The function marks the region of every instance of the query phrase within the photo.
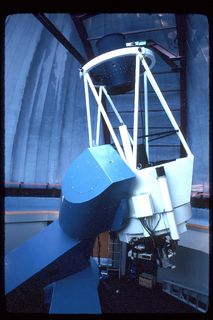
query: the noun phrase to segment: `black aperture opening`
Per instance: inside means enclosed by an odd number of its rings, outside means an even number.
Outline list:
[[[112,59],[94,68],[91,74],[96,84],[101,85],[105,85],[109,94],[117,94],[124,93],[133,89],[134,87],[134,70],[135,62],[134,64],[135,57],[126,56]],[[118,49],[125,48],[126,44],[125,35],[118,33],[113,33],[105,36],[100,39],[96,42],[96,46],[99,54],[101,54]]]
[[[157,176],[160,177],[165,176],[165,171],[163,166],[158,167],[156,168]]]

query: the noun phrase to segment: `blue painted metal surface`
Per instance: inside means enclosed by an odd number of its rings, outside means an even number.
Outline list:
[[[9,293],[29,280],[32,280],[35,275],[37,282],[40,282],[42,287],[42,282],[50,282],[64,277],[80,270],[88,266],[89,262],[89,258],[92,252],[94,241],[94,239],[90,239],[81,241],[68,237],[61,229],[57,220],[20,246],[7,254],[5,258],[5,294]],[[52,277],[49,275],[53,273]]]
[[[117,231],[123,228],[129,215],[129,204],[128,199],[125,199],[125,198],[121,200],[117,210],[110,230],[113,231]]]
[[[49,313],[52,314],[101,314],[101,308],[97,288],[99,281],[99,271],[96,262],[91,258],[89,266],[85,269],[61,280],[56,282],[53,286],[53,290],[51,302]]]
[[[120,203],[121,199],[128,198],[135,175],[120,157],[115,149],[110,145],[102,145],[102,146],[86,149],[71,165],[64,179],[62,188],[63,200],[60,210],[59,221],[62,228],[67,234],[74,238],[83,239],[93,237],[100,233],[111,229],[115,215]],[[127,214],[125,210],[119,213],[120,217],[117,227],[120,227]],[[122,219],[121,218],[121,214],[123,214]]]

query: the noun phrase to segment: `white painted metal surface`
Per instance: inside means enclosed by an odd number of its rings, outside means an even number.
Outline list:
[[[91,60],[83,66],[83,67],[80,72],[80,75],[82,75],[90,71],[91,71],[91,69],[97,66],[102,63],[114,58],[125,56],[133,55],[133,56],[138,54],[139,53],[138,49],[139,49],[138,47],[131,47],[127,48],[124,48],[111,51],[98,56]],[[150,69],[154,66],[155,62],[155,58],[151,50],[143,47],[141,49],[140,47],[141,53],[144,55],[148,58],[149,58],[151,62]]]
[[[129,200],[130,212],[130,216],[132,217],[139,218],[151,216],[153,215],[154,211],[150,194],[148,193],[143,193],[131,197]]]
[[[113,128],[108,117],[101,100],[99,96],[96,91],[95,87],[88,73],[85,73],[84,75],[84,79],[86,79],[95,98],[98,104],[98,106],[109,130],[113,140],[120,155],[122,159],[126,162],[126,158],[125,157],[122,149],[117,138]]]
[[[137,153],[138,135],[138,119],[139,101],[139,86],[140,68],[140,58],[138,54],[136,55],[135,78],[135,86],[134,105],[134,113],[133,132],[133,154],[135,165],[135,169],[137,166]]]
[[[99,107],[98,106],[97,118],[96,133],[96,146],[100,145],[99,144],[100,131],[101,117],[101,111]],[[102,96],[103,88],[101,85],[99,88],[99,94],[100,100],[102,100]]]
[[[148,160],[149,160],[149,143],[148,139],[149,129],[148,112],[148,93],[147,80],[147,76],[145,71],[144,74],[144,101],[145,117],[145,144],[146,152]]]

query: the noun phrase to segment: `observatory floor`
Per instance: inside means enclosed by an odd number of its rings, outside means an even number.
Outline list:
[[[163,292],[161,287],[158,283],[155,288],[151,289],[140,286],[135,280],[129,280],[123,279],[119,281],[117,277],[112,276],[109,279],[101,280],[98,288],[102,314],[113,313],[137,314],[144,313],[160,314],[159,313],[179,314],[200,313],[200,312],[167,294]],[[38,289],[38,291],[26,298],[21,300],[21,302],[14,310],[14,300],[7,305],[9,312],[18,313],[48,313],[49,309],[49,305],[44,303],[44,297],[42,291]],[[83,301],[82,306],[83,308]]]
[[[138,284],[133,280],[125,280],[111,279],[109,280],[101,280],[99,287],[99,295],[103,313],[199,313],[198,311],[167,294],[163,292],[161,286],[159,285],[152,289],[147,288],[143,287]]]

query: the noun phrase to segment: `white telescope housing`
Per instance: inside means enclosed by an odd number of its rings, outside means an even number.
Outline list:
[[[191,207],[190,205],[193,163],[194,158],[180,129],[150,70],[155,65],[155,58],[153,53],[150,49],[143,47],[138,46],[134,47],[128,47],[111,51],[100,55],[85,64],[81,70],[80,75],[84,81],[89,141],[89,147],[93,147],[94,141],[98,146],[100,131],[101,119],[100,114],[101,114],[108,128],[115,146],[120,156],[129,166],[136,175],[136,181],[129,202],[130,208],[128,222],[125,228],[119,232],[119,239],[127,243],[131,242],[132,239],[139,239],[149,237],[169,234],[172,240],[178,240],[180,234],[186,230],[186,222],[191,218]],[[138,122],[139,100],[139,90],[141,78],[143,78],[145,126],[145,148],[148,161],[150,157],[149,138],[149,116],[147,83],[149,82],[158,98],[160,103],[168,118],[186,153],[185,157],[163,162],[161,164],[143,167],[138,167],[137,159],[138,145]],[[99,85],[92,80],[91,72],[95,68],[112,59],[127,56],[134,57],[135,68],[134,77],[134,102],[132,107],[134,112],[133,123],[133,136],[130,135],[127,125],[125,124],[104,84]],[[90,109],[90,97],[89,93],[91,91],[97,103],[98,109],[96,127],[96,137],[92,137],[92,125]],[[115,131],[102,103],[102,96],[104,96],[109,103],[119,122],[119,130]]]

